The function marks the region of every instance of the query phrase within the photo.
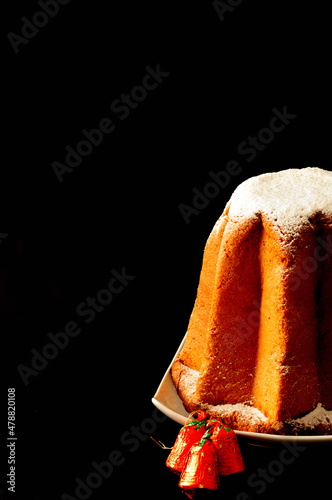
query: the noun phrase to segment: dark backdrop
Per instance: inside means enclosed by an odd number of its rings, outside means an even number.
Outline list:
[[[168,455],[147,436],[151,435],[171,447],[180,426],[155,411],[151,399],[185,332],[195,297],[205,241],[236,185],[253,175],[294,167],[315,166],[331,170],[330,155],[331,114],[329,62],[329,12],[325,6],[256,1],[160,3],[154,2],[81,3],[74,0],[66,2],[6,1],[3,32],[2,151],[0,211],[1,423],[1,436],[7,438],[7,387],[16,389],[16,494],[6,492],[8,446],[2,445],[1,498],[39,500],[67,498],[160,497],[184,498],[177,486],[177,478],[163,465]],[[247,472],[224,479],[219,493],[199,492],[201,497],[236,499],[311,498],[311,488],[320,499],[327,493],[328,465],[323,457],[326,447],[294,451],[295,462],[280,467],[280,449],[255,448],[241,441]],[[284,116],[283,130],[271,133],[270,121],[278,113]],[[114,465],[104,465],[104,479],[96,474],[96,467],[106,460]],[[211,184],[211,171],[220,178],[219,192]],[[261,138],[249,152],[249,136]],[[233,175],[225,176],[231,162]],[[114,293],[104,292],[110,282]]]

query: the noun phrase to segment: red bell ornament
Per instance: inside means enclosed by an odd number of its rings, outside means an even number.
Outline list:
[[[231,429],[227,428],[220,420],[210,419],[207,425],[213,426],[209,429],[212,434],[211,438],[217,450],[218,454],[219,474],[222,475],[227,475],[243,471],[245,469],[245,465],[241,453],[235,432]]]
[[[187,461],[180,478],[179,486],[185,490],[190,490],[198,488],[204,488],[212,490],[218,489],[219,485],[218,460],[218,453],[211,439],[212,432],[207,431],[200,441],[193,446],[191,448],[188,454]]]
[[[188,453],[192,446],[202,438],[206,430],[205,426],[207,422],[207,415],[205,411],[201,411],[196,419],[187,423],[181,428],[173,447],[167,459],[166,464],[169,468],[175,472],[181,473],[185,465]]]

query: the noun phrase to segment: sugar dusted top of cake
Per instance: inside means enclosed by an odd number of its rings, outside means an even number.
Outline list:
[[[286,235],[298,230],[304,224],[308,224],[308,219],[320,212],[332,220],[332,172],[317,168],[309,168],[291,169],[272,173],[268,173],[249,178],[237,187],[230,200],[228,215],[233,219],[240,217],[248,218],[263,214],[275,224]]]

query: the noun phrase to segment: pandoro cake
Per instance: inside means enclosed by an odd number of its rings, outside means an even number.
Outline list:
[[[196,299],[190,319],[184,344],[171,369],[172,380],[187,411],[208,409],[211,415],[220,417],[234,429],[267,433],[290,434],[332,434],[332,173],[318,168],[302,168],[264,174],[248,179],[237,187],[212,231],[206,243]]]

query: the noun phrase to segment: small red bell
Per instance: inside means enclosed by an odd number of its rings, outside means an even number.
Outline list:
[[[213,427],[209,429],[212,434],[211,438],[218,452],[219,474],[222,475],[227,475],[243,471],[245,469],[245,465],[241,453],[235,432],[231,429],[227,428],[220,420],[210,419],[207,425]]]
[[[185,490],[190,490],[198,488],[204,488],[212,490],[218,489],[219,484],[218,461],[218,453],[216,448],[211,439],[212,432],[207,431],[199,442],[192,446],[188,454],[186,464],[182,472],[179,484],[180,487]]]
[[[201,411],[198,416],[197,419],[187,423],[181,428],[173,447],[167,459],[166,464],[172,471],[181,473],[185,465],[188,453],[191,447],[201,439],[206,431],[205,427],[207,420],[207,415],[205,411]]]

